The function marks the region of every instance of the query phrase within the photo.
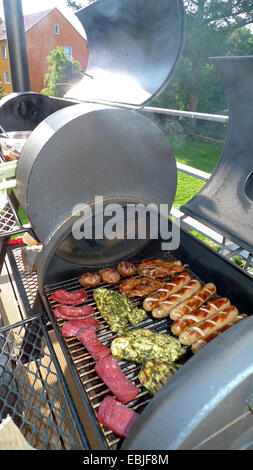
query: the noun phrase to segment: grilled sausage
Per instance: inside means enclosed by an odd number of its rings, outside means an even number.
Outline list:
[[[120,278],[120,276],[119,272],[113,269],[109,268],[104,268],[99,271],[99,274],[104,282],[109,284],[113,284],[119,282]]]
[[[133,276],[136,272],[136,267],[133,263],[125,261],[123,261],[118,264],[117,269],[120,275],[124,277],[129,277]]]
[[[84,274],[79,278],[79,283],[83,286],[87,288],[90,287],[94,288],[98,286],[100,284],[101,280],[101,278],[99,274],[97,273],[92,273],[88,272]]]
[[[159,303],[152,311],[152,314],[154,318],[164,318],[168,316],[173,308],[185,300],[189,298],[201,288],[201,286],[200,282],[196,280],[192,280],[189,284],[184,287],[178,293],[174,294],[164,301]]]
[[[226,309],[215,314],[206,320],[182,332],[179,336],[179,341],[184,345],[190,346],[199,339],[204,338],[209,335],[222,328],[227,324],[234,321],[238,314],[237,307],[231,306]]]
[[[172,281],[168,283],[165,284],[164,287],[157,290],[144,300],[143,304],[143,308],[148,312],[152,311],[155,306],[160,302],[165,300],[171,295],[176,293],[180,290],[187,284],[191,281],[191,278],[189,274],[185,272],[181,274]]]
[[[204,286],[195,294],[187,300],[176,307],[170,312],[170,317],[172,320],[176,320],[188,313],[192,312],[198,308],[202,305],[211,297],[216,293],[216,288],[214,284],[210,283],[209,283]]]
[[[184,315],[181,317],[171,325],[171,330],[173,334],[178,335],[188,328],[210,317],[219,311],[223,310],[229,307],[230,303],[229,299],[225,298],[219,298],[208,303],[206,307],[201,307],[197,310],[195,312]]]
[[[247,314],[241,314],[236,317],[234,322],[231,322],[227,324],[222,328],[211,334],[203,339],[200,339],[194,343],[193,344],[191,348],[192,352],[195,354],[207,344],[210,342],[222,333],[236,324],[240,322],[244,319],[247,318]]]

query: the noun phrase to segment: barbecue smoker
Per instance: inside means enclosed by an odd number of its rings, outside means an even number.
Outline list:
[[[129,405],[141,415],[124,441],[98,424],[97,411],[108,391],[95,373],[93,360],[76,339],[64,339],[61,334],[62,322],[55,319],[50,296],[56,289],[79,290],[78,275],[107,266],[116,267],[118,260],[127,259],[137,263],[146,258],[177,259],[188,265],[192,275],[202,281],[215,283],[219,295],[228,297],[241,313],[251,314],[253,299],[252,278],[245,272],[182,229],[180,247],[172,252],[161,251],[161,240],[153,240],[148,237],[144,240],[76,240],[71,233],[79,214],[73,212],[74,205],[87,203],[93,211],[96,196],[104,196],[104,203],[118,203],[125,209],[127,204],[168,204],[170,209],[176,193],[177,170],[174,156],[167,140],[159,128],[139,112],[142,106],[152,101],[170,81],[181,55],[184,29],[183,4],[182,0],[121,0],[99,0],[94,4],[76,13],[87,33],[90,58],[87,73],[82,83],[70,91],[66,99],[60,100],[25,91],[12,95],[1,102],[0,123],[6,131],[33,130],[24,147],[17,167],[15,195],[28,216],[35,236],[44,246],[38,269],[39,292],[46,315],[47,327],[54,329],[81,399],[84,430],[93,449],[253,449],[253,363],[252,359],[253,321],[252,316],[219,336],[194,356],[187,350],[182,359],[182,367],[153,399],[142,387],[136,400]],[[253,57],[217,58],[213,61],[224,78],[230,109],[230,119],[226,145],[218,166],[203,190],[184,210],[201,215],[201,219],[225,233],[252,252],[252,138],[251,133],[253,93],[251,83],[253,72]],[[149,316],[140,326],[162,333],[171,333],[168,319],[156,320]],[[129,379],[137,383],[139,367],[132,363],[121,361],[121,368]],[[102,322],[98,332],[99,339],[109,345],[112,337],[108,326]],[[88,289],[90,305],[94,305],[92,289]],[[89,223],[94,224],[94,212]]]

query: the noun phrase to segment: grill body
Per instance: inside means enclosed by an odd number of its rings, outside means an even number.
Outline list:
[[[99,448],[132,450],[177,449],[188,449],[195,448],[218,449],[239,448],[250,445],[247,437],[250,432],[252,417],[248,407],[248,402],[251,390],[252,370],[251,358],[248,352],[252,341],[252,316],[214,340],[195,356],[188,350],[182,359],[183,367],[153,399],[142,387],[137,400],[129,405],[140,414],[140,418],[129,433],[124,442],[98,424],[96,414],[101,401],[109,392],[98,379],[94,371],[94,363],[80,343],[74,340],[65,340],[61,335],[61,324],[54,317],[50,300],[50,293],[59,288],[74,290],[79,289],[78,276],[84,272],[83,268],[67,264],[55,254],[46,270],[39,271],[40,292],[59,341],[69,361],[69,366],[83,397],[83,402],[89,413],[92,424],[92,440],[96,436]],[[151,242],[130,260],[137,262],[149,258],[160,258],[167,259],[172,256],[189,265],[194,277],[205,282],[212,280],[215,284],[219,295],[229,297],[231,304],[236,305],[240,312],[250,313],[253,300],[252,287],[252,280],[246,272],[183,230],[181,230],[181,245],[175,252],[168,253],[161,251],[160,241]],[[149,315],[146,321],[137,326],[149,328],[156,332],[170,333],[170,320],[156,321]],[[138,385],[139,365],[122,361],[120,365],[125,374]],[[114,336],[110,332],[102,320],[98,333],[100,340],[109,345]],[[89,303],[94,304],[92,292],[89,292]],[[137,305],[141,306],[141,301],[137,301]],[[239,435],[242,441],[237,441]]]

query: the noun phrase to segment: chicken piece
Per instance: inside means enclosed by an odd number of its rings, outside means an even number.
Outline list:
[[[160,288],[164,286],[164,281],[160,281],[149,277],[142,277],[138,278],[129,278],[124,281],[119,285],[119,289],[122,295],[130,298],[137,297],[143,297]]]
[[[148,390],[151,395],[155,395],[176,372],[178,367],[173,363],[166,363],[153,359],[155,360],[150,360],[145,362],[142,366],[139,376],[140,383]]]
[[[112,341],[111,348],[112,355],[119,360],[123,359],[135,362],[140,364],[147,360],[156,359],[165,362],[172,362],[178,359],[183,352],[181,345],[179,340],[167,334],[163,334],[155,333],[147,329],[135,329],[137,330],[128,331],[125,335],[115,339]]]
[[[178,273],[183,272],[185,266],[183,266],[181,261],[169,262],[164,261],[159,259],[157,260],[146,260],[141,263],[137,268],[137,272],[142,276],[146,276],[154,278],[164,278],[170,276],[174,276]]]

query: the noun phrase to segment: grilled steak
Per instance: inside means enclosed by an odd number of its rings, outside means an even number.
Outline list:
[[[138,418],[139,417],[138,413],[117,401],[116,399],[108,395],[102,402],[99,408],[98,413],[98,421],[114,433],[124,438],[128,433],[130,429]]]
[[[63,337],[74,337],[81,328],[91,328],[91,327],[95,329],[99,326],[99,321],[93,318],[86,318],[88,319],[80,320],[73,320],[65,322],[63,326],[62,327],[61,332]]]
[[[139,391],[137,387],[129,381],[123,373],[117,361],[113,356],[109,355],[100,361],[96,363],[95,369],[98,375],[103,381],[120,402],[125,403],[129,402],[133,400],[137,397]]]
[[[91,354],[95,361],[99,361],[110,354],[110,350],[98,340],[96,333],[94,328],[83,328],[78,331],[76,335],[78,339],[79,339],[89,352]]]

